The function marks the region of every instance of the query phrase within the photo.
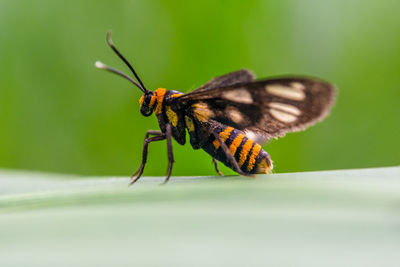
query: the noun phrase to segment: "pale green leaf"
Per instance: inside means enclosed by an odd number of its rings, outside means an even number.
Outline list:
[[[114,177],[79,177],[12,171],[0,171],[0,266],[334,266],[397,266],[400,261],[400,167],[265,175],[256,179],[241,177],[172,177],[170,183],[160,187],[163,178],[145,177],[132,187],[128,187],[129,179]]]

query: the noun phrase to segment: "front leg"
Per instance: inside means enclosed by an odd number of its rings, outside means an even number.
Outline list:
[[[128,185],[131,185],[135,183],[142,176],[147,160],[148,148],[148,144],[155,141],[160,141],[166,139],[166,135],[160,131],[152,130],[150,130],[146,132],[146,133],[144,141],[142,156],[142,162],[138,170],[134,173],[131,176],[132,182]],[[156,135],[153,137],[148,138],[151,135]],[[134,180],[133,178],[137,175],[137,176]]]

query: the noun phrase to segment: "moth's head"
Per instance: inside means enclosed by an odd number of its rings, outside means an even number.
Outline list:
[[[146,117],[151,115],[155,107],[156,97],[155,93],[151,91],[147,91],[147,92],[143,94],[139,101],[140,105],[140,111],[143,116],[147,116]]]
[[[111,39],[111,33],[107,31],[106,39],[107,43],[111,48],[125,64],[126,64],[133,74],[137,81],[136,81],[131,77],[120,71],[106,65],[98,61],[95,62],[95,66],[100,69],[103,69],[116,74],[128,80],[132,83],[143,92],[143,96],[139,99],[141,113],[145,116],[150,116],[154,109],[156,97],[153,91],[147,90],[143,83],[132,66],[125,58],[116,48],[113,43]]]

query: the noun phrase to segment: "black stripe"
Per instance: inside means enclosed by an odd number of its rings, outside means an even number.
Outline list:
[[[245,143],[247,142],[248,138],[246,137],[245,136],[242,140],[241,144],[238,147],[235,154],[235,158],[238,163],[240,159],[240,154],[242,150]]]

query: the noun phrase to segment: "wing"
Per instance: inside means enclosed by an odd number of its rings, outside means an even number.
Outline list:
[[[314,78],[296,77],[289,77],[285,78],[278,78],[246,83],[238,84],[226,87],[195,91],[184,95],[176,99],[177,103],[181,108],[185,108],[187,112],[192,113],[199,121],[214,120],[258,136],[263,136],[265,140],[284,135],[289,132],[302,130],[311,125],[323,119],[328,113],[334,101],[335,95],[335,89],[331,84]]]
[[[237,71],[233,72],[220,76],[214,78],[207,82],[207,83],[191,92],[191,93],[204,91],[216,88],[231,86],[235,84],[242,83],[247,83],[252,82],[255,80],[255,76],[250,70],[242,69]]]

